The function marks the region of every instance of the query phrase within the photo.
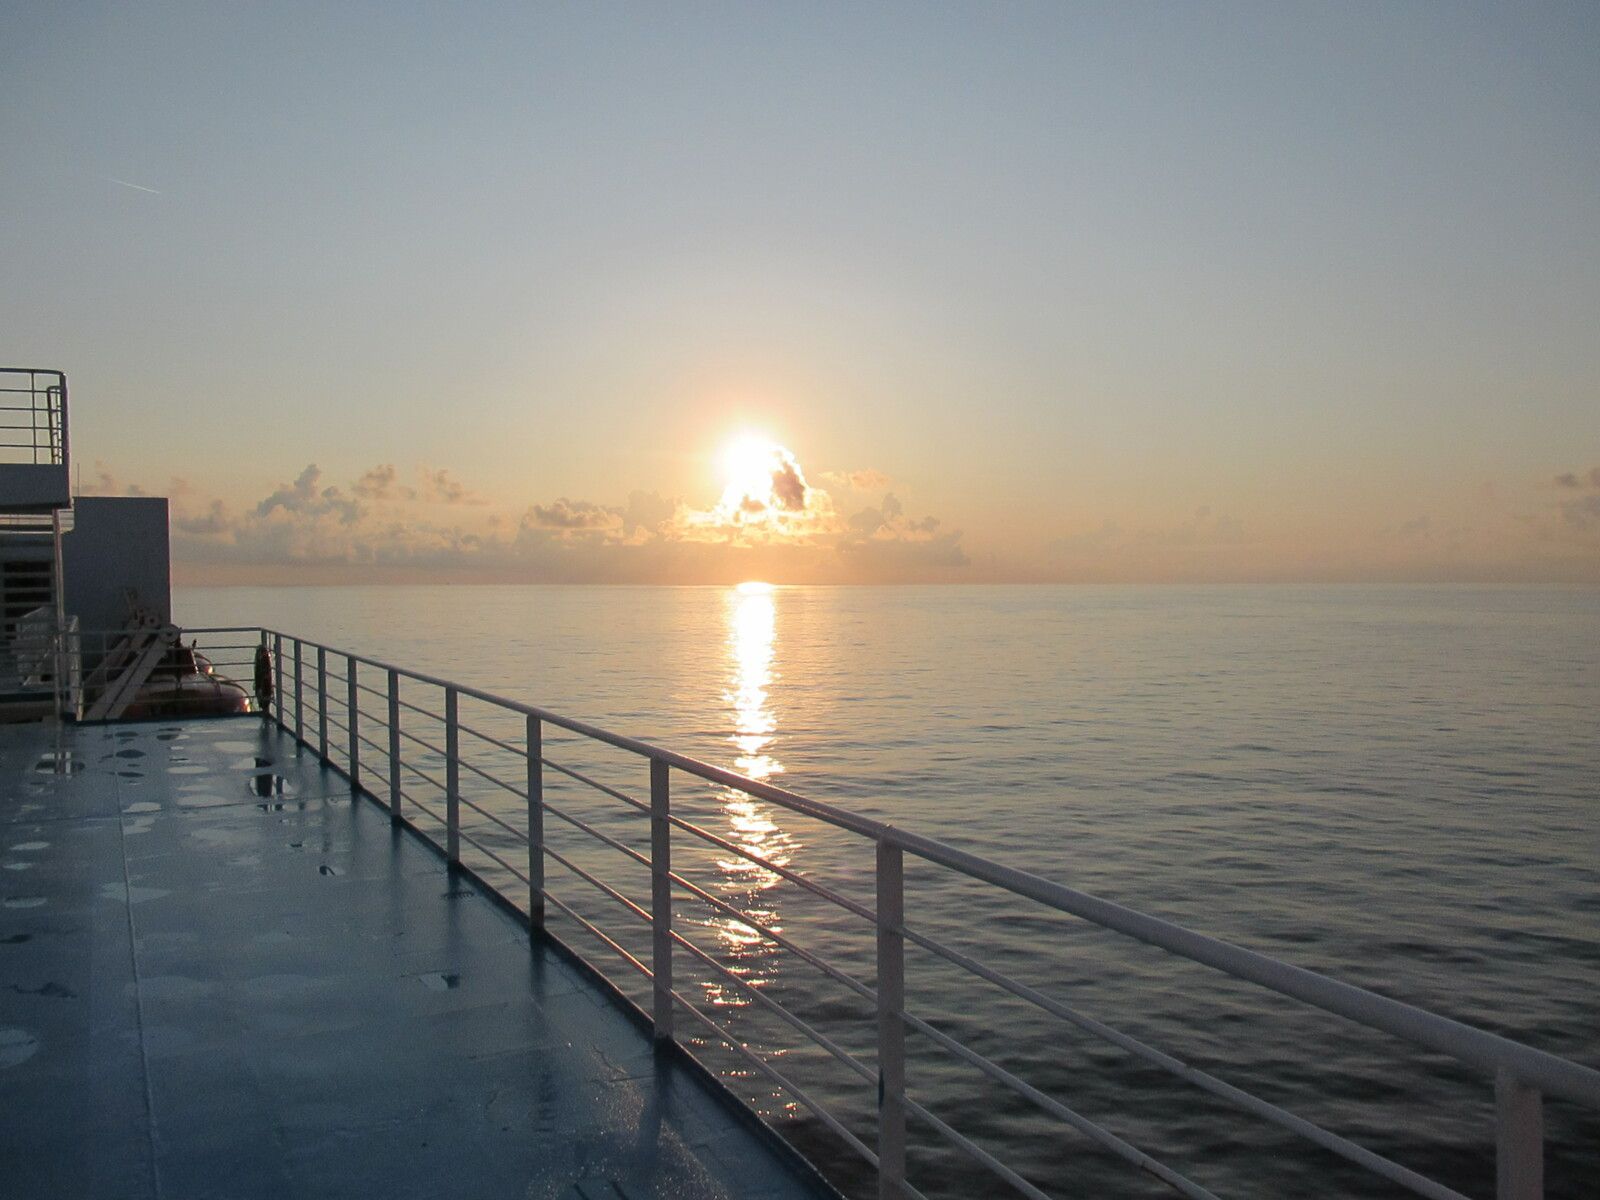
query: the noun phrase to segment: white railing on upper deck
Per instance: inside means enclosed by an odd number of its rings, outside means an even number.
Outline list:
[[[1132,1037],[918,930],[904,910],[905,857],[930,863],[1456,1060],[1484,1074],[1494,1091],[1497,1200],[1534,1200],[1544,1194],[1543,1096],[1600,1109],[1600,1072],[1493,1034],[1198,933],[923,836],[672,751],[471,687],[267,629],[186,630],[187,635],[243,635],[225,647],[242,663],[258,645],[270,652],[270,717],[408,825],[413,810],[439,821],[449,864],[461,866],[464,843],[527,886],[526,909],[533,928],[543,929],[547,905],[564,913],[650,984],[655,1035],[672,1041],[680,1014],[808,1109],[875,1171],[881,1198],[923,1195],[906,1177],[907,1122],[914,1118],[1026,1196],[1050,1200],[1048,1192],[906,1094],[906,1033],[917,1033],[1117,1156],[1189,1197],[1209,1197],[1211,1192],[917,1015],[904,975],[907,941],[1137,1058],[1425,1198],[1464,1200],[1461,1193]],[[875,844],[875,904],[870,907],[673,812],[673,772],[684,773],[828,824]],[[876,977],[871,985],[697,884],[672,866],[675,834],[740,857],[871,924]],[[674,926],[675,900],[684,895],[803,961],[876,1009],[875,1061],[867,1062],[707,953]],[[876,1133],[851,1128],[771,1061],[742,1044],[674,984],[674,960],[685,955],[878,1090]],[[649,761],[649,799],[635,797],[547,756],[545,730],[554,728]],[[649,820],[648,855],[547,801],[546,771],[586,786]],[[640,903],[553,847],[544,834],[547,817],[579,830],[651,872],[650,903]],[[624,909],[651,934],[647,961],[548,887],[546,863],[552,861]],[[520,826],[463,795],[463,770],[515,798],[526,823]],[[463,828],[463,806],[525,848],[523,861],[511,862]],[[521,736],[498,737],[461,720],[463,699],[516,717]],[[497,777],[463,747],[463,740],[521,763],[519,778]],[[421,799],[421,784],[443,798],[443,812]],[[418,733],[438,727],[443,746]],[[442,776],[421,769],[415,748]],[[437,693],[440,709],[418,702]]]
[[[34,368],[0,367],[0,462],[66,466],[69,462],[67,407],[68,400],[66,375],[60,371]]]

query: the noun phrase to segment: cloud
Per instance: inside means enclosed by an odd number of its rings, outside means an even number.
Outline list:
[[[1557,474],[1553,479],[1554,485],[1558,488],[1568,490],[1580,490],[1586,488],[1600,489],[1600,465],[1592,468],[1586,473],[1568,471]]]
[[[958,568],[968,566],[969,560],[960,543],[960,531],[940,532],[941,521],[932,515],[914,519],[906,517],[903,503],[890,492],[878,506],[864,508],[851,515],[846,524],[848,532],[838,540],[839,551],[853,560],[870,559],[903,572],[918,567]]]
[[[523,519],[524,527],[575,532],[585,532],[621,528],[624,522],[620,511],[584,501],[572,501],[562,496],[550,505],[536,504],[529,508]]]
[[[314,463],[305,468],[292,485],[282,485],[257,505],[256,515],[267,519],[278,511],[315,517],[332,515],[344,524],[352,525],[360,521],[366,510],[359,500],[345,496],[337,486],[319,487],[322,472]]]
[[[788,511],[796,512],[805,510],[808,488],[796,462],[791,458],[780,463],[772,474],[771,489],[773,498],[779,507]]]
[[[357,496],[375,500],[386,500],[397,493],[396,484],[398,472],[393,464],[381,464],[366,471],[352,486],[352,490]]]
[[[810,486],[793,454],[781,446],[759,444],[749,447],[739,462],[735,477],[716,504],[706,510],[678,504],[671,521],[656,527],[666,539],[743,546],[813,546],[841,529],[830,495],[825,490]]]
[[[826,483],[842,489],[865,493],[880,493],[886,491],[892,484],[890,477],[881,471],[869,468],[849,471],[832,470],[823,472],[820,478]]]
[[[414,494],[418,499],[448,504],[461,504],[479,506],[486,505],[488,501],[472,491],[453,477],[447,469],[432,469],[424,467],[419,469],[420,485]]]
[[[233,520],[222,500],[212,500],[205,510],[201,513],[193,515],[174,513],[172,520],[173,526],[182,533],[198,536],[214,536],[228,533],[233,527]]]
[[[344,483],[331,482],[315,462],[253,502],[237,507],[176,480],[171,493],[175,560],[183,563],[292,579],[310,570],[337,569],[339,579],[358,579],[373,568],[400,569],[416,579],[455,575],[512,581],[717,583],[757,577],[783,582],[848,582],[962,578],[968,562],[959,531],[946,529],[935,516],[911,516],[893,493],[846,520],[826,490],[809,485],[800,464],[785,451],[776,453],[748,488],[705,509],[652,491],[633,489],[620,505],[565,495],[514,509],[492,504],[445,468],[419,468],[417,488],[404,486],[394,464],[377,464]],[[108,468],[98,484],[125,492]]]
[[[1589,490],[1589,494],[1556,501],[1556,511],[1563,531],[1568,534],[1577,533],[1581,535],[1600,529],[1600,465],[1581,475],[1573,471],[1562,472],[1554,477],[1555,486],[1564,491],[1580,491]],[[1529,528],[1540,529],[1539,520],[1536,516],[1528,520]],[[1546,539],[1561,536],[1544,529]]]
[[[1561,503],[1560,508],[1562,519],[1571,527],[1585,531],[1600,527],[1600,491],[1586,496]]]
[[[100,460],[94,460],[94,476],[86,483],[80,483],[76,493],[85,496],[145,496],[149,494],[143,487],[136,483],[124,482],[114,475],[106,463]]]

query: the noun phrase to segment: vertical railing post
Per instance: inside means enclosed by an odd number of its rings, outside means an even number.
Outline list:
[[[347,656],[347,701],[349,778],[353,792],[360,790],[360,742],[358,734],[359,720],[358,675],[358,660],[352,656]]]
[[[295,692],[294,713],[294,730],[297,743],[304,744],[303,681],[303,644],[297,637],[294,641],[294,688]]]
[[[328,699],[326,649],[318,645],[316,666],[317,676],[318,708],[318,757],[324,762],[328,762],[328,718],[327,705]]]
[[[1496,1134],[1497,1200],[1543,1200],[1544,1151],[1542,1097],[1538,1090],[1520,1082],[1503,1068],[1497,1075],[1495,1086],[1496,1110]]]
[[[274,643],[273,653],[275,676],[274,696],[277,710],[277,723],[280,728],[285,727],[285,699],[284,694],[285,672],[283,657],[283,639],[281,633],[273,633]]]
[[[391,668],[387,673],[389,773],[391,820],[397,822],[402,820],[400,701],[399,692],[399,672]]]
[[[264,721],[270,722],[272,718],[272,705],[276,695],[273,685],[272,672],[276,665],[276,657],[272,652],[268,632],[262,627],[259,631],[259,639],[256,654],[255,672],[253,693],[259,705],[263,682],[267,689],[267,703],[260,708]],[[260,665],[264,657],[268,668],[265,680],[260,678]]]
[[[877,1041],[879,1105],[879,1200],[901,1200],[904,1194],[906,1146],[905,1077],[905,1031],[903,1016],[905,1000],[903,852],[899,846],[881,838],[877,844],[876,879],[877,993]]]
[[[454,686],[445,689],[447,828],[447,860],[452,865],[460,865],[460,787],[458,693]]]
[[[526,777],[528,833],[527,858],[529,885],[529,911],[530,927],[534,930],[543,930],[545,924],[544,877],[544,847],[542,761],[542,723],[538,717],[530,714],[526,719]]]
[[[654,1035],[657,1041],[672,1041],[674,1017],[673,994],[671,861],[670,856],[670,767],[665,761],[653,757],[650,761],[652,902],[651,907],[653,932],[652,947],[653,1007]]]

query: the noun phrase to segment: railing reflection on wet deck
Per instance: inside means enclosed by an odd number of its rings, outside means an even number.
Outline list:
[[[402,822],[434,841],[456,866],[521,882],[531,926],[543,929],[547,910],[556,909],[648,985],[650,1018],[661,1041],[715,1040],[746,1069],[768,1080],[811,1113],[874,1171],[880,1197],[923,1196],[906,1174],[907,1123],[913,1119],[1025,1196],[1050,1200],[1050,1179],[1029,1178],[906,1091],[906,1034],[928,1041],[1108,1152],[1189,1197],[1213,1193],[921,1016],[906,985],[905,954],[908,943],[1146,1064],[1424,1197],[1463,1200],[1461,1193],[1165,1052],[931,936],[904,910],[906,857],[1124,936],[1450,1058],[1479,1072],[1496,1097],[1495,1146],[1499,1200],[1529,1200],[1543,1195],[1543,1097],[1551,1096],[1600,1109],[1600,1072],[1489,1033],[1230,944],[841,808],[815,801],[771,782],[783,767],[771,754],[776,718],[771,706],[773,610],[770,596],[752,590],[732,597],[729,688],[735,771],[536,707],[277,631],[233,628],[187,632],[266,646],[272,665],[268,715]],[[785,1049],[761,1054],[717,1017],[736,1002],[761,1008],[793,1031],[796,1046],[819,1048],[875,1095],[876,1129],[855,1128],[785,1070]],[[796,959],[841,988],[869,1016],[871,1052],[851,1049],[767,993],[779,955]],[[802,865],[801,843],[779,820],[809,819],[864,840],[874,859],[872,904],[815,879]],[[821,900],[855,923],[861,945],[854,970],[802,944],[780,920],[780,896]],[[648,898],[630,896],[618,879],[549,836],[556,825],[577,831],[650,875]],[[584,747],[607,747],[648,764],[648,791],[640,796],[601,780],[582,760]],[[712,785],[726,826],[721,832],[689,817],[672,789],[683,776]],[[550,862],[625,912],[631,922],[608,926],[546,873]],[[696,843],[710,848],[722,869],[713,887],[702,886],[674,859]],[[612,807],[604,817],[552,799],[559,786],[584,788]],[[704,975],[699,992],[676,985],[690,967]],[[467,789],[468,780],[505,799],[499,804]]]

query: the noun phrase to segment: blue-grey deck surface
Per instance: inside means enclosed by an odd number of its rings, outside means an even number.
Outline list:
[[[449,874],[439,856],[282,734],[247,719],[80,727],[63,733],[71,773],[50,773],[53,735],[47,726],[0,726],[0,1197],[552,1197],[806,1197],[831,1195],[670,1053],[661,1053],[588,976],[526,930],[470,880]]]

